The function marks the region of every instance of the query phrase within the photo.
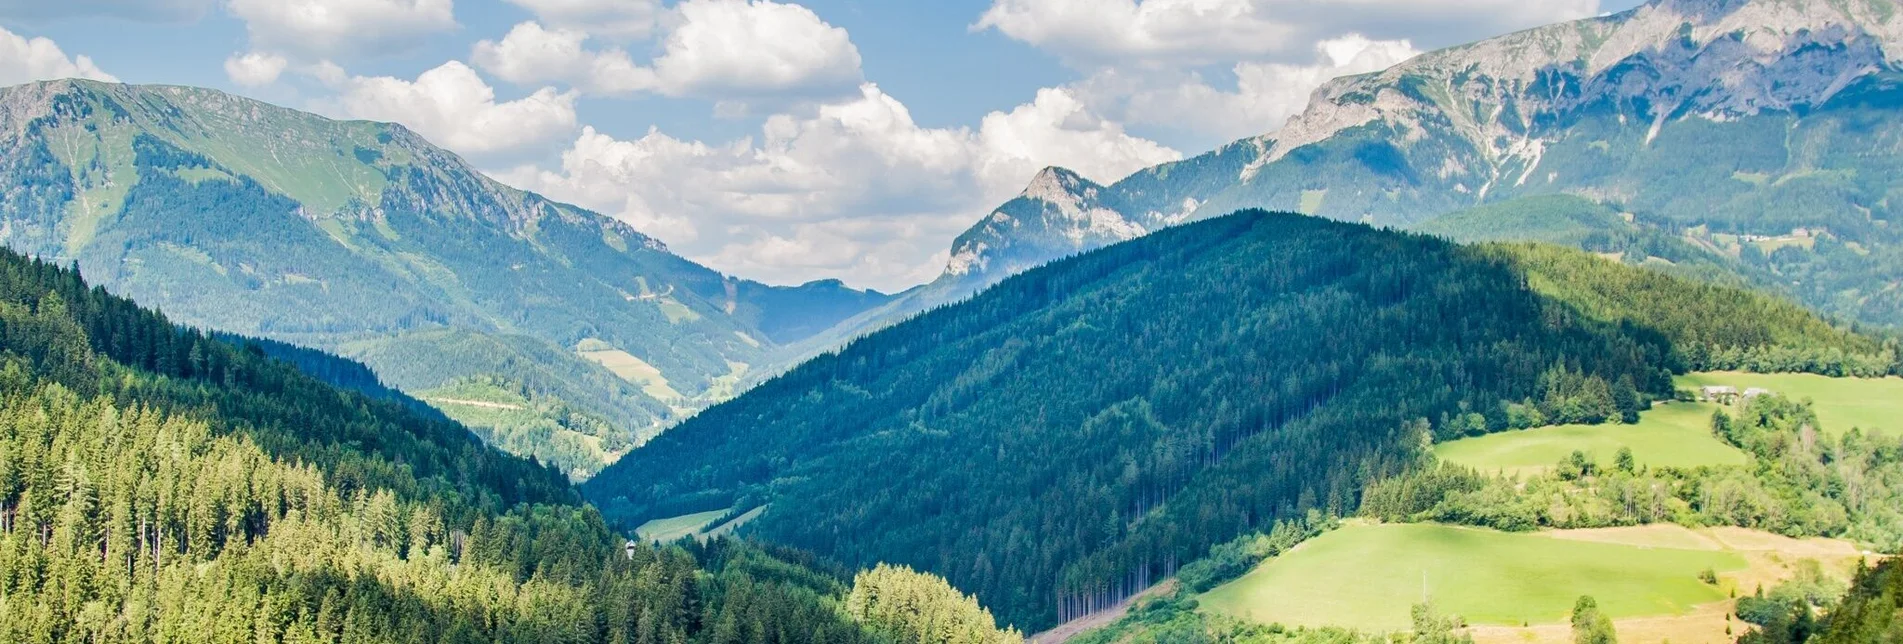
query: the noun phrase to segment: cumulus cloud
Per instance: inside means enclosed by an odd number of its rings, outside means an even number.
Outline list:
[[[655,83],[653,71],[637,66],[622,49],[590,50],[584,45],[590,37],[582,31],[563,29],[550,30],[533,21],[518,24],[500,41],[481,40],[473,47],[472,60],[478,67],[506,81],[520,85],[563,83],[595,94],[624,94],[652,88]]]
[[[630,39],[643,39],[649,36],[661,11],[658,0],[506,0],[529,11],[542,23],[564,30],[584,31],[593,36]]]
[[[1275,130],[1305,107],[1313,91],[1333,78],[1384,70],[1420,54],[1409,41],[1378,41],[1354,33],[1315,44],[1315,61],[1309,64],[1244,62],[1233,65],[1234,90],[1215,87],[1196,71],[1101,69],[1077,85],[1077,91],[1091,104],[1112,112],[1127,122],[1180,129],[1221,140],[1232,140]]]
[[[981,175],[987,179],[993,194],[1015,187],[1021,188],[1025,180],[1041,168],[1054,165],[1070,169],[1094,180],[1106,183],[1118,180],[1139,169],[1180,158],[1180,153],[1154,142],[1127,134],[1119,123],[1105,119],[1090,110],[1067,88],[1047,88],[1039,91],[1033,103],[1020,106],[1008,113],[994,111],[983,119],[980,132],[981,154]]]
[[[1196,65],[1305,56],[1309,44],[1350,32],[1388,39],[1407,37],[1439,44],[1451,44],[1548,23],[1598,15],[1600,0],[1277,0],[996,0],[973,26],[974,30],[994,29],[1010,37],[1050,51],[1077,65],[1091,66],[1115,62],[1172,65]]]
[[[192,21],[202,17],[216,0],[0,0],[0,16],[29,20],[83,17],[104,17],[138,21],[161,22]]]
[[[857,282],[883,288],[901,288],[928,279],[941,269],[951,237],[1017,191],[1045,165],[1070,165],[1105,182],[1150,165],[1179,158],[1178,152],[1135,137],[1089,111],[1065,90],[1045,90],[1032,103],[986,116],[979,128],[921,128],[901,102],[868,83],[852,99],[825,103],[807,115],[777,115],[766,119],[759,137],[714,144],[680,139],[654,129],[635,140],[622,140],[588,127],[564,155],[559,173],[525,168],[501,175],[505,181],[615,215],[660,238],[685,255],[748,276],[786,283],[852,274]]]
[[[845,30],[826,23],[806,7],[763,0],[687,0],[676,7],[678,25],[666,37],[663,54],[653,62],[660,92],[672,96],[730,96],[778,93],[825,93],[854,88],[862,79],[860,54]]]
[[[584,26],[546,26],[533,20],[516,25],[501,41],[481,40],[472,49],[472,62],[503,80],[520,85],[560,83],[594,94],[621,95],[647,91],[671,97],[695,97],[718,101],[717,114],[736,115],[750,111],[750,103],[764,102],[781,107],[802,101],[849,96],[863,79],[860,54],[845,30],[832,26],[805,7],[766,0],[686,0],[667,14],[668,29],[652,62],[638,65],[623,48],[598,46],[597,29]],[[591,0],[520,0],[567,7],[569,11],[581,11]]]
[[[43,37],[27,38],[0,27],[0,87],[33,81],[78,78],[112,82],[118,82],[117,78],[101,70],[89,57],[82,55],[69,57],[54,41]]]
[[[454,28],[453,0],[228,0],[228,11],[245,22],[253,48],[298,54],[308,59],[364,54],[384,54],[410,49],[421,36]]]
[[[851,95],[863,78],[860,54],[845,30],[832,26],[805,7],[766,0],[686,0],[667,14],[668,29],[652,61],[638,65],[623,48],[599,46],[598,29],[582,26],[547,26],[534,20],[518,24],[500,41],[482,40],[473,47],[471,60],[480,68],[518,86],[558,82],[592,94],[617,95],[650,92],[666,96],[703,98],[718,101],[716,114],[730,116],[748,113],[755,102],[778,107]],[[567,11],[581,11],[590,0],[521,0],[567,7]]]
[[[234,83],[249,87],[258,87],[275,83],[289,64],[288,60],[281,56],[267,53],[251,52],[241,56],[235,55],[228,58],[224,64],[225,73]]]
[[[348,77],[332,64],[312,71],[337,83],[340,96],[316,107],[346,118],[388,121],[403,124],[438,145],[458,153],[473,156],[507,155],[551,144],[572,133],[577,123],[575,93],[543,88],[526,97],[514,101],[498,102],[494,90],[472,69],[463,63],[452,61],[425,72],[412,81],[391,77]]]

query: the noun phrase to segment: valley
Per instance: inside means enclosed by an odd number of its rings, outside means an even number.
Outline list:
[[[1020,74],[1079,74],[1010,112],[984,91],[909,110],[898,95],[972,80],[913,60],[934,83],[894,82],[814,7],[762,0],[571,3],[510,1],[462,17],[440,2],[442,32],[526,23],[415,79],[363,75],[421,52],[285,45],[236,2],[209,4],[250,48],[224,61],[228,89],[122,83],[103,73],[30,72],[0,97],[0,642],[752,644],[1022,644],[1248,644],[1692,643],[1845,644],[1903,641],[1903,166],[1903,7],[1894,0],[1634,0],[1481,25],[1470,7],[1138,1],[1092,5],[994,0],[951,32],[1023,44],[1051,60],[982,59]],[[1265,29],[1325,14],[1374,30],[1267,53]],[[0,55],[15,48],[80,71],[94,63],[15,34],[20,9],[0,1]],[[724,146],[651,123],[707,110],[705,133],[747,132]],[[1229,143],[1188,155],[1145,137],[1166,135]],[[706,39],[711,19],[759,31]],[[987,115],[948,127],[956,107]],[[866,50],[916,35],[896,28]],[[1025,28],[1055,14],[1064,31]]]

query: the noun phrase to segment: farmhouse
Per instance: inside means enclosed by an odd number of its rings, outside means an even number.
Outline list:
[[[1700,401],[1713,402],[1723,404],[1732,404],[1738,399],[1740,392],[1736,387],[1725,385],[1711,385],[1702,387],[1700,391]]]
[[[1771,395],[1775,392],[1764,388],[1758,388],[1754,387],[1744,390],[1742,395],[1745,400],[1751,400],[1763,396]]]

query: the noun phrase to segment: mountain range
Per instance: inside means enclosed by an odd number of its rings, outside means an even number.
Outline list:
[[[56,80],[0,89],[0,243],[39,257],[76,264],[89,278],[191,325],[307,345],[361,358],[384,379],[485,431],[486,437],[584,477],[683,415],[732,394],[738,382],[776,350],[887,299],[828,280],[790,289],[731,278],[671,254],[663,244],[616,220],[507,187],[397,124],[335,121],[205,89]]]
[[[1893,178],[1903,172],[1903,72],[1903,18],[1892,0],[1655,0],[1630,11],[1526,31],[1425,54],[1384,71],[1332,80],[1315,92],[1308,107],[1279,130],[1100,185],[1059,167],[1044,171],[1026,190],[956,239],[944,274],[929,286],[831,333],[841,339],[971,294],[1029,267],[1189,221],[1251,208],[1290,211],[1381,226],[1416,227],[1455,212],[1563,194],[1612,210],[1609,232],[1628,227],[1703,254],[1627,253],[1626,260],[1695,261],[1782,292],[1832,316],[1883,327],[1903,324],[1903,231],[1897,230]],[[1492,238],[1522,238],[1527,231],[1489,224]],[[1522,210],[1511,205],[1481,214]]]

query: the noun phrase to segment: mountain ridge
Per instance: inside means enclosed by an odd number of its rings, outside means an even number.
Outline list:
[[[731,393],[732,382],[767,362],[774,347],[885,301],[886,296],[827,283],[780,288],[732,278],[669,253],[663,243],[618,220],[503,185],[400,125],[362,121],[337,121],[212,90],[172,86],[136,86],[83,81],[51,81],[0,89],[0,184],[0,241],[17,250],[82,266],[89,277],[193,325],[345,352],[367,361],[400,389],[415,392],[494,375],[517,377],[521,386],[564,400],[617,427],[636,443],[677,418]],[[584,476],[618,453],[535,453]]]

